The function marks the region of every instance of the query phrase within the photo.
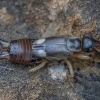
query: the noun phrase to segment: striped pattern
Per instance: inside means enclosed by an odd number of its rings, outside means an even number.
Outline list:
[[[14,62],[22,64],[29,64],[32,58],[32,41],[29,39],[21,39],[17,40],[11,41],[10,50],[10,59],[13,63]]]

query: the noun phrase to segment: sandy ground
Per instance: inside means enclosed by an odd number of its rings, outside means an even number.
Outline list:
[[[73,28],[72,35],[75,36],[79,36],[83,33],[79,31],[82,29],[90,28],[93,24],[93,20],[95,19],[97,23],[96,22],[96,27],[94,32],[90,33],[95,37],[95,36],[100,33],[100,28],[99,30],[100,24],[100,0],[0,0],[0,38],[8,41],[21,38],[32,38],[30,39],[44,38],[49,36],[70,35],[68,32],[69,27],[74,16],[75,16],[79,19],[81,19]],[[28,66],[23,65],[13,64],[6,60],[1,60],[0,63],[0,100],[100,100],[100,67],[99,69],[100,65],[99,63],[95,64],[93,62],[77,60],[78,59],[73,59],[69,58],[69,59],[73,66],[75,75],[74,76],[74,88],[70,85],[67,78],[60,79],[58,76],[58,79],[53,79],[51,74],[50,71],[50,67],[46,66],[37,72],[32,75],[28,75],[28,70],[34,67],[34,64],[33,66],[27,65]],[[52,65],[51,67],[53,66],[54,67],[56,65]]]

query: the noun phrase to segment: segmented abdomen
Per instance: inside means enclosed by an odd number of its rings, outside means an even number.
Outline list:
[[[29,64],[32,58],[32,41],[29,39],[21,39],[17,40],[11,41],[10,48],[10,60],[13,62],[24,64]]]

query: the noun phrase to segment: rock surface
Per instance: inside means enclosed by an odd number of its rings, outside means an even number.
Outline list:
[[[36,39],[50,36],[69,35],[68,32],[69,27],[74,16],[82,20],[77,24],[76,23],[76,27],[73,27],[72,35],[75,36],[80,36],[81,32],[80,33],[80,29],[85,29],[92,26],[94,18],[97,21],[96,28],[94,32],[92,32],[93,36],[95,36],[100,33],[100,0],[0,0],[0,38],[9,41],[13,39],[26,38]],[[95,64],[89,63],[89,61],[85,61],[87,66],[88,67],[84,66],[84,62],[73,58],[68,60],[73,64],[73,66],[75,75],[74,76],[74,87],[73,89],[69,83],[67,78],[61,79],[54,79],[52,78],[50,72],[49,74],[50,69],[48,65],[32,75],[28,75],[28,70],[34,67],[35,66],[29,66],[14,64],[10,63],[9,61],[3,60],[0,61],[0,100],[100,100],[100,65],[99,63],[94,66],[94,65]],[[68,71],[68,67],[66,70]]]

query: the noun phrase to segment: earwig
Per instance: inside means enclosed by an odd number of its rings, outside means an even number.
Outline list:
[[[69,37],[65,36],[67,37],[48,37],[50,38],[36,40],[34,41],[30,39],[23,39],[13,40],[10,42],[6,42],[2,40],[0,40],[0,44],[1,44],[4,51],[3,50],[0,56],[0,59],[8,59],[12,62],[22,64],[29,64],[35,61],[36,61],[41,58],[59,58],[64,59],[62,58],[67,58],[72,55],[74,54],[72,53],[80,52],[82,51],[88,53],[93,52],[95,48],[99,48],[100,47],[100,43],[96,40],[91,37],[85,37],[81,39],[82,38],[76,37]],[[82,59],[82,58],[85,59],[90,59],[88,58],[90,57],[86,56],[87,58],[82,57],[81,55],[81,57],[77,56]]]
[[[89,53],[94,52],[96,50],[98,52],[100,52],[100,42],[92,37],[92,36],[78,37],[65,36],[62,36],[58,37],[50,37],[43,39],[31,40],[33,39],[23,39],[13,40],[9,42],[3,41],[5,40],[0,40],[0,43],[2,47],[2,53],[0,55],[0,59],[7,59],[11,61],[12,62],[22,64],[28,64],[37,63],[35,62],[42,60],[40,59],[45,59],[45,61],[44,61],[34,68],[30,70],[29,69],[29,73],[33,73],[41,68],[47,64],[48,60],[54,59],[59,60],[64,60],[64,61],[67,65],[69,68],[70,76],[73,77],[74,75],[73,68],[71,64],[68,60],[67,58],[71,56],[76,57],[80,59],[89,59],[94,61],[96,59],[94,59],[87,55],[81,54],[80,53],[80,52]],[[89,30],[88,30],[89,32],[94,30],[95,26],[94,24],[93,27]],[[71,33],[71,28],[70,26],[70,32],[68,33]],[[75,55],[73,54],[78,53],[80,54]]]

